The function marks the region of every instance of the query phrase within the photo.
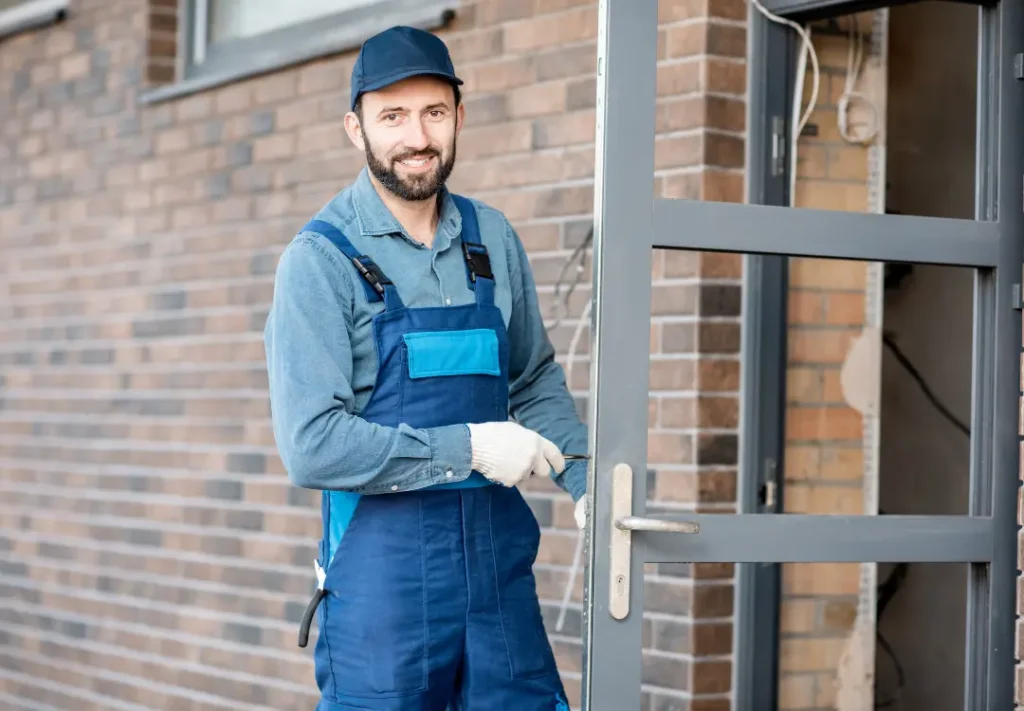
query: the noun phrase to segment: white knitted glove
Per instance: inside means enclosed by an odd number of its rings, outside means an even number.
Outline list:
[[[471,440],[472,468],[491,480],[506,486],[514,486],[529,476],[549,476],[552,468],[560,474],[564,469],[565,463],[563,457],[557,446],[537,433],[511,421],[478,423],[468,424]]]
[[[586,524],[586,497],[582,496],[577,502],[575,506],[574,515],[577,525],[580,530],[584,529]]]

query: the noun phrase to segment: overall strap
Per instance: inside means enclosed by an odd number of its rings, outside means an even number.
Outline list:
[[[314,219],[308,222],[300,231],[318,233],[322,235],[338,248],[354,265],[362,278],[362,283],[369,302],[384,300],[385,309],[390,310],[404,307],[396,288],[375,262],[367,256],[360,254],[340,230],[328,222]]]
[[[471,201],[463,196],[452,194],[452,198],[460,212],[462,222],[461,239],[462,247],[467,267],[467,277],[469,288],[475,290],[477,303],[490,305],[494,303],[494,279],[487,250],[481,239],[476,211]]]

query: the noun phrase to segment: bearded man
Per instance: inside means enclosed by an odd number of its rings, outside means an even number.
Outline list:
[[[289,478],[295,485],[321,491],[322,536],[315,566],[318,586],[299,633],[304,647],[314,612],[320,622],[314,657],[320,711],[389,710],[462,710],[569,711],[566,697],[544,627],[533,572],[541,534],[538,522],[516,485],[531,476],[548,476],[574,499],[578,526],[585,524],[586,456],[574,459],[562,453],[587,452],[587,437],[543,324],[534,279],[523,245],[506,217],[499,210],[446,189],[466,111],[447,47],[432,33],[398,25],[364,43],[351,74],[351,111],[345,117],[346,134],[367,160],[357,179],[334,196],[288,243],[276,269],[274,297],[264,333],[274,435]]]

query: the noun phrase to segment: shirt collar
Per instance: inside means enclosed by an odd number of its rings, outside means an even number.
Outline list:
[[[353,185],[353,203],[361,234],[368,236],[399,235],[412,242],[398,221],[383,202],[371,181],[368,168],[364,165]],[[460,232],[462,224],[461,215],[448,189],[444,186],[438,194],[440,209],[437,235],[435,237],[435,249],[445,249]]]

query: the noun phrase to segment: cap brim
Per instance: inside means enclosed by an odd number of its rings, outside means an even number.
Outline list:
[[[381,89],[405,79],[417,76],[433,76],[444,80],[454,85],[461,85],[465,82],[454,75],[429,70],[419,69],[415,69],[396,73],[379,78],[372,82],[363,85],[361,89],[360,94]]]

